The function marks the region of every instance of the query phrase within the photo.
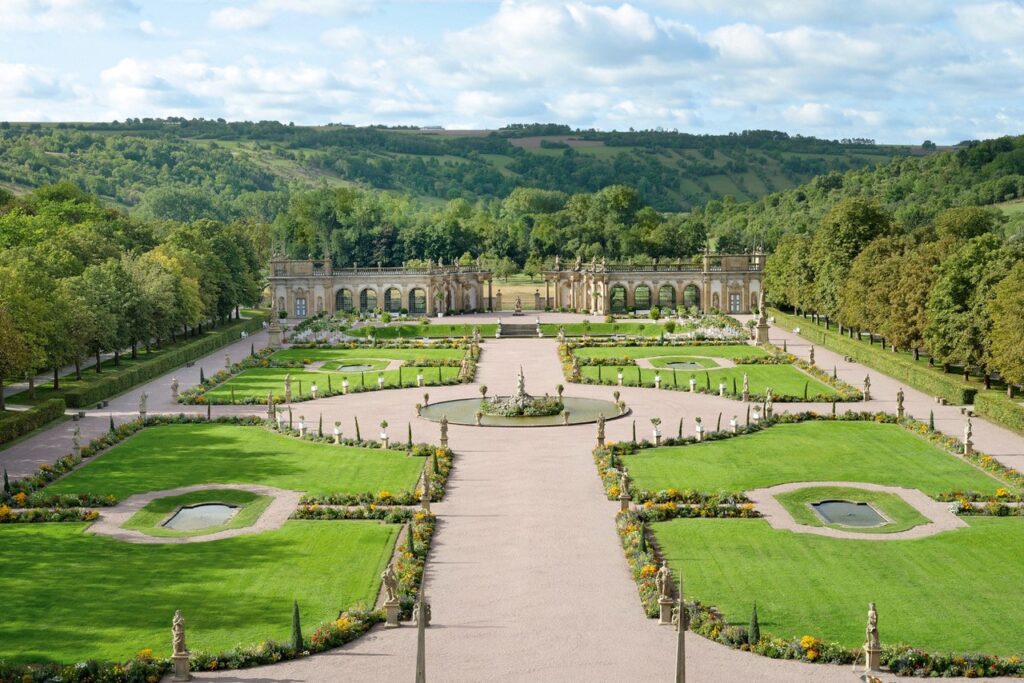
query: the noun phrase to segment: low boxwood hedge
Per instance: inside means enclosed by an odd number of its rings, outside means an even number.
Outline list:
[[[0,421],[0,444],[5,444],[23,435],[35,430],[60,417],[64,414],[66,407],[65,401],[61,399],[49,399],[27,410],[13,413]]]
[[[108,370],[102,374],[93,376],[63,392],[64,400],[68,407],[83,408],[129,390],[137,385],[155,378],[177,367],[206,355],[238,339],[241,332],[254,332],[261,329],[266,316],[259,315],[236,322],[177,347],[163,352],[157,357],[120,370]]]
[[[1002,394],[994,392],[979,392],[975,398],[974,403],[974,409],[976,413],[1001,425],[1019,432],[1024,433],[1024,407],[1018,402]]]
[[[910,359],[844,336],[819,326],[813,326],[813,335],[804,329],[814,324],[810,320],[786,314],[773,309],[771,312],[777,322],[790,329],[800,327],[802,336],[833,351],[850,357],[860,363],[901,381],[920,391],[944,398],[951,403],[959,405],[972,403],[978,390],[954,376],[945,375],[936,370],[930,369]]]

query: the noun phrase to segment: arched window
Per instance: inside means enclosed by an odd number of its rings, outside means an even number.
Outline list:
[[[409,292],[408,311],[413,315],[422,315],[426,313],[427,307],[426,292],[421,288],[415,288]]]
[[[335,310],[339,312],[350,312],[353,308],[353,296],[351,290],[347,289],[341,289],[336,293]]]
[[[384,297],[384,303],[383,310],[390,313],[398,313],[402,307],[401,293],[398,289],[393,287],[385,290]]]
[[[377,295],[375,290],[368,288],[361,290],[360,295],[359,306],[361,311],[371,311],[377,308]]]
[[[753,310],[757,308],[759,304],[758,299],[759,297],[758,292],[752,292],[750,296],[750,310]]]
[[[676,295],[675,288],[671,285],[666,284],[661,286],[659,290],[658,304],[660,308],[664,310],[669,309],[674,309],[676,305]]]
[[[701,305],[699,288],[694,283],[686,286],[683,293],[683,305],[688,309],[694,307],[700,309]]]
[[[649,286],[645,285],[638,285],[634,292],[634,306],[636,310],[649,310],[651,306],[651,290]]]

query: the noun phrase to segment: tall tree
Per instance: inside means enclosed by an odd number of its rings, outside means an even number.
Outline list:
[[[998,371],[1007,384],[1024,385],[1024,324],[1024,262],[1019,262],[1010,271],[994,288],[994,297],[987,303],[992,321],[992,326],[990,338],[989,359],[992,368]]]

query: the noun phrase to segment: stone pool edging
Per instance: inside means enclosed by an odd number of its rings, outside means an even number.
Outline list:
[[[255,484],[202,484],[131,495],[115,506],[102,510],[99,519],[86,529],[86,533],[105,536],[126,542],[146,544],[176,544],[214,541],[237,536],[259,533],[280,528],[290,517],[298,506],[303,493]],[[130,518],[153,500],[200,491],[225,489],[240,490],[271,497],[272,501],[251,526],[223,530],[205,535],[174,537],[154,537],[137,530],[121,528]]]
[[[848,481],[816,481],[812,482],[791,482],[770,487],[753,489],[746,492],[747,496],[772,528],[843,539],[878,541],[905,540],[930,536],[940,533],[966,527],[967,523],[949,510],[949,503],[938,502],[916,489]],[[837,487],[856,488],[896,495],[930,521],[905,531],[890,533],[868,533],[836,529],[824,526],[818,527],[798,523],[779,501],[776,495],[814,487]]]

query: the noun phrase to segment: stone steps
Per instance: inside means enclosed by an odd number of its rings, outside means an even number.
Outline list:
[[[501,327],[501,338],[538,338],[536,324],[515,324],[503,323]]]

